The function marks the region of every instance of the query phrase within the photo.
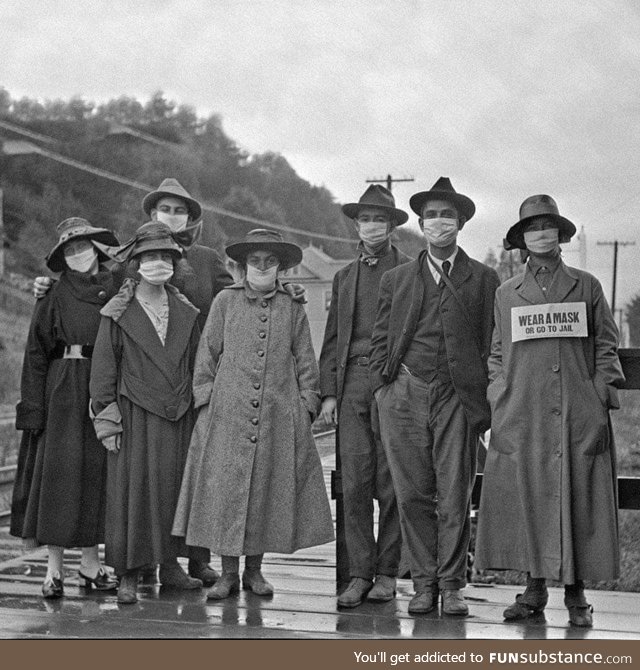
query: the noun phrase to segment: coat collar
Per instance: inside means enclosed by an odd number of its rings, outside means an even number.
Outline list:
[[[472,270],[469,256],[464,251],[461,247],[458,246],[455,258],[455,262],[452,267],[450,277],[453,284],[457,289],[460,286],[472,276]],[[423,250],[416,260],[417,273],[420,275],[424,264],[429,262],[427,256],[427,250]]]
[[[515,287],[516,292],[525,300],[530,303],[535,304],[545,303],[550,301],[559,302],[563,301],[579,281],[578,275],[574,268],[569,267],[562,260],[554,274],[547,296],[544,294],[538,284],[528,263],[523,274]]]
[[[250,287],[244,278],[243,279],[233,284],[226,287],[224,289],[244,289],[246,297],[251,300],[256,300],[259,298],[270,299],[277,293],[282,293],[289,295],[280,280],[276,280],[276,287],[271,291],[267,293],[259,292]]]

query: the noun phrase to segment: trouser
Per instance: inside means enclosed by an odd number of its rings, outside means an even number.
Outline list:
[[[371,393],[367,367],[350,363],[346,370],[345,381],[338,416],[338,444],[340,456],[344,517],[345,538],[349,562],[350,577],[372,578],[377,574],[397,576],[401,547],[401,535],[398,512],[391,476],[386,457],[379,438],[377,409]],[[377,542],[374,533],[374,497],[378,500],[379,513]]]
[[[381,437],[388,459],[398,503],[402,533],[408,555],[411,573],[416,591],[422,591],[437,583],[440,589],[459,589],[466,585],[467,558],[470,536],[470,503],[476,469],[477,437],[470,429],[461,403],[450,380],[428,382],[402,369],[395,381],[381,389],[377,396],[380,420]]]

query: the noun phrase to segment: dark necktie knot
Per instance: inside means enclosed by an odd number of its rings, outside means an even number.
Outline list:
[[[442,264],[442,268],[444,275],[449,276],[450,271],[451,267],[451,263],[449,260],[445,260]]]

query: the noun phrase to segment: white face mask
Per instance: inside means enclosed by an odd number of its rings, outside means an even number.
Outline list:
[[[75,254],[67,256],[65,256],[65,262],[70,269],[81,273],[85,273],[90,271],[97,259],[97,252],[93,246],[90,248]]]
[[[167,212],[157,211],[156,216],[156,220],[169,226],[173,232],[178,232],[186,228],[188,221],[188,214],[170,214]]]
[[[157,285],[165,284],[172,276],[174,272],[172,263],[164,260],[149,260],[140,262],[139,271],[140,275],[150,284]]]
[[[251,265],[247,264],[246,273],[246,279],[249,284],[254,290],[263,291],[271,290],[275,287],[279,264],[262,271]]]
[[[371,247],[375,247],[381,244],[389,237],[389,223],[373,221],[371,222],[358,222],[358,233],[360,238],[364,244]]]
[[[458,223],[457,219],[440,217],[441,218],[423,219],[423,233],[429,244],[438,247],[446,247],[455,242],[457,238],[458,230]]]
[[[542,254],[548,253],[556,249],[559,244],[559,232],[557,228],[524,232],[524,238],[525,244],[528,250],[533,253]]]

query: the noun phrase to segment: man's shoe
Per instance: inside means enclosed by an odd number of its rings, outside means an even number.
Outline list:
[[[426,587],[422,590],[417,591],[409,603],[408,608],[408,612],[411,614],[424,614],[432,611],[437,608],[439,593],[438,586],[436,584]]]
[[[392,600],[396,594],[396,578],[386,575],[376,575],[374,586],[369,592],[367,596],[367,600],[378,602],[387,602]]]
[[[196,579],[187,575],[177,561],[177,560],[164,563],[160,565],[159,575],[160,581],[163,587],[168,587],[187,590],[201,588],[203,584],[200,579]]]
[[[464,600],[461,590],[457,589],[444,589],[442,596],[442,612],[445,614],[455,616],[466,616],[470,613],[468,607]]]
[[[137,600],[138,570],[132,570],[126,572],[120,579],[120,581],[117,593],[117,602],[121,604],[132,604],[138,601]]]
[[[274,592],[272,584],[265,579],[260,570],[249,569],[245,569],[242,576],[242,585],[243,589],[252,591],[255,594],[259,596],[272,596]]]
[[[208,600],[219,600],[224,599],[233,593],[238,593],[239,591],[240,581],[238,573],[227,573],[223,572],[212,588],[208,591],[206,596]]]
[[[59,572],[57,572],[52,576],[47,575],[42,587],[42,591],[44,599],[60,599],[64,594],[64,584]]]
[[[570,624],[579,627],[592,627],[593,623],[593,618],[592,616],[593,608],[586,600],[583,587],[572,590],[570,586],[569,589],[565,588],[564,603],[568,610]]]
[[[358,577],[353,577],[344,592],[338,597],[337,602],[339,607],[351,608],[359,606],[372,588],[373,585],[371,580]]]
[[[148,564],[141,567],[138,572],[139,578],[140,583],[146,585],[154,585],[158,583],[157,572],[157,565],[152,564]]]
[[[189,559],[188,564],[188,575],[196,579],[199,579],[205,587],[211,587],[220,577],[219,573],[210,566],[204,561],[193,559]]]
[[[518,594],[514,603],[505,609],[503,613],[504,619],[512,621],[523,620],[543,612],[548,600],[548,591],[545,584],[534,586],[530,579],[524,594]]]

